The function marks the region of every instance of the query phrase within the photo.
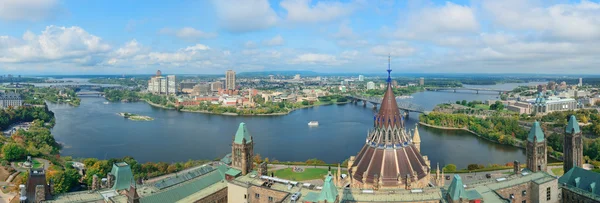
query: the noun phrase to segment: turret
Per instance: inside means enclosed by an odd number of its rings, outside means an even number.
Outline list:
[[[414,133],[412,141],[414,144],[417,150],[420,151],[420,145],[421,141],[418,129],[418,124],[415,125]]]

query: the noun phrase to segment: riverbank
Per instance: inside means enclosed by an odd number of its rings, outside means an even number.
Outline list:
[[[481,135],[477,133],[472,131],[465,127],[464,128],[446,127],[442,126],[432,125],[419,121],[419,124],[425,126],[438,129],[449,130],[460,130],[468,132],[476,136],[484,139],[497,144],[503,145],[512,146],[520,148],[525,148],[522,143],[524,142],[521,140],[516,140],[516,143],[514,144],[509,144],[501,143],[497,141],[490,139]]]
[[[316,105],[310,105],[298,107],[290,110],[286,112],[282,112],[267,114],[243,114],[224,112],[226,113],[217,113],[204,110],[193,110],[179,109],[179,111],[183,112],[198,113],[229,116],[280,116],[287,115],[292,112],[299,109],[309,108],[314,107],[330,105],[340,105],[350,103],[350,101],[345,101],[347,102],[334,102],[320,103]],[[176,110],[178,108],[173,108],[154,103],[150,101],[143,99],[140,100],[143,101],[155,107],[160,108],[172,110]]]

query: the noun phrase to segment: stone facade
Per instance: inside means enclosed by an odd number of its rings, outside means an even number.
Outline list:
[[[231,166],[238,169],[242,171],[242,175],[245,175],[251,171],[252,171],[253,167],[253,160],[252,162],[253,154],[253,142],[247,143],[245,139],[243,141],[244,144],[238,144],[234,142],[233,141],[232,148],[232,164]]]
[[[559,196],[558,183],[556,179],[550,181],[538,184],[538,183],[532,181],[517,185],[506,188],[499,189],[495,191],[498,195],[505,199],[509,199],[513,202],[521,202],[544,203],[559,203]]]
[[[248,189],[248,203],[265,203],[282,202],[290,193],[282,191],[274,190],[274,189],[257,186],[250,186]]]
[[[527,143],[526,152],[527,164],[527,168],[533,172],[544,171],[548,170],[547,169],[547,148],[546,141],[538,142],[535,140],[532,142],[528,141]]]
[[[199,200],[195,201],[197,203],[227,203],[228,201],[228,191],[227,187]]]
[[[582,192],[578,192],[570,188],[566,187],[562,187],[561,191],[562,193],[561,203],[570,203],[574,202],[581,203],[597,203],[598,201],[593,199],[588,196],[583,194]]]
[[[582,167],[583,163],[583,143],[582,136],[581,132],[574,132],[572,133],[566,133],[564,137],[564,144],[563,151],[564,161],[564,165],[563,170],[566,172],[575,166]]]
[[[235,202],[247,202],[248,197],[248,191],[247,186],[236,184],[232,182],[228,182],[227,185],[227,194],[228,202],[234,203]]]

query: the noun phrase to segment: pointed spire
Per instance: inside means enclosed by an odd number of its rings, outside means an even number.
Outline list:
[[[388,66],[387,73],[388,71],[388,76],[387,80],[388,84],[391,83],[391,70],[392,72],[391,67],[391,55],[388,55]]]
[[[418,124],[419,123],[415,124],[415,126],[413,138],[413,143],[421,143],[421,141],[418,129]]]
[[[540,123],[537,121],[535,121],[528,135],[528,141],[531,142],[540,142],[544,141],[545,137],[545,136],[540,126]]]
[[[575,115],[571,115],[568,122],[568,125],[567,125],[565,130],[567,134],[568,133],[571,134],[571,133],[576,134],[580,132],[579,124],[577,120]]]

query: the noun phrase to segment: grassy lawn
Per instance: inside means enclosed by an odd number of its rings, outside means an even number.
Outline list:
[[[32,169],[33,168],[41,168],[42,166],[42,164],[36,160],[34,159],[32,159],[33,165]],[[21,160],[17,162],[22,163],[26,161],[24,160]]]
[[[326,168],[305,168],[304,172],[300,173],[294,172],[293,173],[291,168],[284,168],[286,169],[282,169],[275,171],[274,170],[274,175],[279,178],[290,180],[299,181],[309,180],[320,179],[324,179],[325,175],[327,175],[328,171]],[[332,173],[335,174],[337,173],[337,169],[333,167],[332,168]],[[343,173],[346,171],[342,171]]]
[[[477,104],[476,106],[475,104],[475,109],[478,109],[489,110],[490,106],[483,104]]]
[[[563,168],[554,168],[552,169],[551,169],[554,174],[554,175],[558,176],[562,176],[564,173],[564,172]]]

